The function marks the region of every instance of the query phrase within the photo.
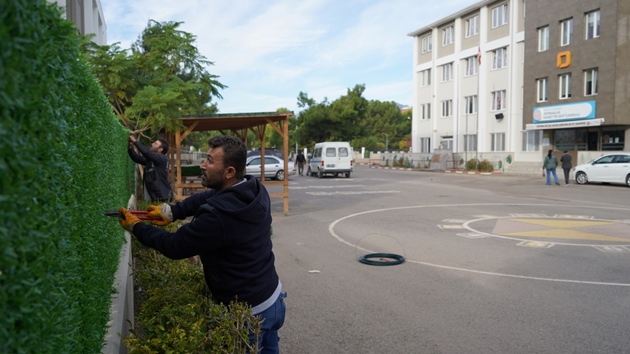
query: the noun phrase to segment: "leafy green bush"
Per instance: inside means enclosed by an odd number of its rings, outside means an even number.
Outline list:
[[[466,170],[473,171],[488,172],[492,172],[494,169],[494,165],[488,160],[479,161],[479,160],[473,158],[473,159],[468,160],[466,163]]]
[[[137,291],[135,300],[137,311],[135,322],[136,327],[125,340],[125,345],[130,348],[130,353],[235,353],[258,352],[256,348],[250,347],[248,338],[249,328],[256,333],[260,333],[260,323],[257,318],[251,315],[251,308],[242,303],[233,302],[228,307],[212,302],[210,293],[206,285],[201,264],[196,257],[186,260],[170,260],[157,252],[142,245],[134,237],[132,245],[134,260],[134,279]],[[169,225],[166,229],[172,232],[183,222],[179,221]],[[146,209],[148,203],[144,202],[139,205],[139,209]]]
[[[75,27],[68,21],[61,19],[59,9],[43,0],[5,0],[0,2],[0,143],[0,290],[0,353],[100,353],[109,317],[113,281],[124,236],[117,222],[103,217],[102,212],[125,204],[130,193],[129,182],[133,175],[132,165],[126,155],[126,133],[115,119],[100,87],[86,65],[79,58],[80,38]]]
[[[488,160],[484,160],[479,163],[479,171],[484,172],[492,172],[494,169],[494,165]]]
[[[473,158],[473,159],[468,160],[466,163],[466,170],[473,171],[477,170],[479,162],[478,160]]]

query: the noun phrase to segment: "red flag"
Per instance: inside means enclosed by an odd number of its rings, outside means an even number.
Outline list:
[[[478,64],[481,65],[481,61],[482,55],[481,50],[479,45],[478,48]]]

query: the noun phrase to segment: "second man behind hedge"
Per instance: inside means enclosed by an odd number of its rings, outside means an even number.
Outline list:
[[[172,191],[171,186],[168,180],[168,159],[166,155],[169,148],[168,142],[163,139],[157,139],[151,144],[151,148],[148,148],[137,140],[134,135],[129,135],[129,147],[128,152],[131,159],[135,162],[145,166],[143,179],[144,183],[145,199],[149,199],[153,202],[169,202],[172,198]],[[134,146],[139,150],[139,154],[134,151]]]

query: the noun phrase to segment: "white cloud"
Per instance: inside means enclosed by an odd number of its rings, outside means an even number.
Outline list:
[[[185,22],[180,28],[197,36],[197,44],[201,53],[215,64],[208,69],[212,73],[220,76],[219,81],[228,86],[222,93],[224,100],[217,101],[221,112],[272,111],[282,106],[296,111],[297,94],[301,91],[320,102],[326,97],[330,101],[335,100],[357,84],[366,84],[365,98],[410,104],[412,93],[412,39],[406,34],[478,2],[477,0],[414,1],[408,0],[306,0],[298,2],[290,0],[216,0],[211,2],[199,0],[128,1],[124,0],[101,0],[108,29],[108,42],[121,42],[122,48],[129,48],[146,26],[149,20]]]

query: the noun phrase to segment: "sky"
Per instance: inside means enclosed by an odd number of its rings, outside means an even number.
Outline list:
[[[150,20],[183,22],[179,29],[196,35],[196,44],[201,54],[214,64],[207,69],[209,73],[219,76],[218,81],[229,87],[220,91],[223,99],[214,99],[221,113],[273,112],[280,108],[286,108],[298,115],[297,97],[301,91],[317,102],[334,101],[358,84],[367,86],[363,95],[368,100],[392,101],[411,107],[413,90],[413,38],[406,35],[480,1],[478,0],[272,0],[101,0],[107,29],[108,44],[119,42],[122,48],[130,48]]]

